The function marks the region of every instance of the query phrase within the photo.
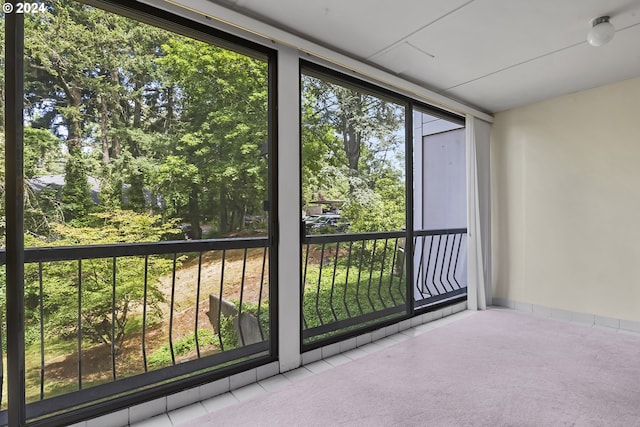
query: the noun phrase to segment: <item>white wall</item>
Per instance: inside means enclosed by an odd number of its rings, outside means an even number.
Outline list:
[[[457,129],[424,136],[422,144],[422,194],[420,198],[422,202],[422,215],[421,222],[423,229],[433,230],[434,229],[463,228],[467,227],[466,185],[465,128]]]
[[[496,115],[492,131],[492,169],[493,287],[494,297],[520,302],[640,322],[640,77],[506,111]]]

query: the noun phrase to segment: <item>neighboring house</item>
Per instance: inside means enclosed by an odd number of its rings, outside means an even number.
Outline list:
[[[49,175],[37,176],[32,178],[26,179],[27,184],[36,192],[39,192],[43,190],[60,190],[65,184],[65,174],[57,174],[55,175]],[[87,180],[89,184],[91,192],[91,197],[95,205],[99,203],[100,185],[100,181],[94,177],[88,176]]]
[[[26,179],[27,184],[37,193],[43,190],[52,190],[59,191],[65,184],[65,174],[56,174],[54,175],[49,175],[37,176],[32,178]],[[158,208],[163,209],[167,206],[163,196],[154,196],[146,187],[144,190],[145,205],[149,206],[153,205]],[[88,176],[87,180],[89,184],[91,193],[91,197],[95,205],[100,203],[99,197],[101,190],[100,181],[96,178]],[[128,193],[131,185],[125,183],[122,187],[122,202],[125,206],[128,202]]]

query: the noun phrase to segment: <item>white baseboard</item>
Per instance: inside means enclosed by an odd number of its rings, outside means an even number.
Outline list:
[[[589,313],[577,312],[555,308],[533,304],[520,302],[504,298],[494,297],[491,303],[495,306],[505,307],[550,318],[568,321],[576,323],[618,330],[628,332],[640,333],[640,322],[601,316]]]

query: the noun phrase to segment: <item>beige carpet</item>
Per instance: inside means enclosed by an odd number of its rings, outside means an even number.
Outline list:
[[[285,386],[278,390],[226,408],[183,425],[196,427],[211,426],[628,426],[640,426],[640,335],[627,334],[538,317],[509,310],[491,309],[456,321],[356,360]]]

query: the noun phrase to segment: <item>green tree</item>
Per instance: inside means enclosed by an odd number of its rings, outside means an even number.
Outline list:
[[[345,217],[349,218],[351,223],[350,230],[354,232],[381,231],[401,230],[406,222],[405,201],[405,189],[403,180],[395,172],[387,170],[382,176],[378,176],[375,181],[374,188],[360,184],[357,188],[353,197],[349,199],[343,208],[342,212]]]
[[[161,179],[163,192],[179,183],[182,188],[179,198],[176,191],[171,191],[171,200],[187,210],[187,216],[194,230],[199,230],[203,207],[208,216],[217,215],[219,232],[226,232],[235,228],[242,228],[244,216],[249,212],[253,213],[261,211],[262,201],[266,198],[267,176],[267,164],[259,157],[268,137],[267,94],[267,62],[194,40],[174,36],[163,48],[166,55],[158,60],[174,85],[179,91],[180,114],[179,137],[174,139],[170,149],[170,160],[164,164]]]
[[[77,334],[78,314],[78,292],[81,296],[81,324],[83,337],[91,342],[114,344],[117,350],[121,347],[127,324],[132,313],[143,304],[146,283],[147,310],[152,315],[159,315],[159,304],[165,299],[157,284],[158,277],[171,271],[173,264],[172,260],[160,257],[150,257],[145,268],[145,257],[120,257],[114,262],[112,258],[87,260],[82,262],[82,274],[79,278],[77,262],[46,263],[43,270],[43,306],[47,333],[56,336],[68,337]],[[141,242],[162,240],[167,234],[178,232],[172,223],[161,224],[161,217],[129,211],[116,211],[111,213],[94,213],[90,215],[93,223],[87,226],[75,227],[60,223],[53,226],[57,240],[46,243],[55,246],[70,246],[94,244],[109,244],[135,241]],[[39,317],[35,314],[39,304],[39,273],[36,265],[27,264],[25,270],[26,318],[35,322]],[[43,242],[33,242],[34,237],[27,235],[26,240],[28,245],[41,245]],[[115,296],[112,291],[115,273]]]
[[[57,189],[37,189],[28,181],[43,175],[58,174],[63,171],[64,163],[64,157],[61,151],[62,141],[46,129],[38,129],[27,126],[24,129],[24,173],[26,181],[24,187],[24,227],[31,233],[39,235],[48,235],[50,231],[50,224],[54,221],[61,221],[63,217]]]
[[[82,139],[85,134],[86,105],[83,101],[98,81],[95,74],[94,47],[96,34],[85,24],[91,21],[90,8],[84,7],[68,7],[63,1],[53,0],[45,13],[29,14],[25,22],[25,87],[27,103],[27,116],[34,118],[38,115],[39,120],[46,128],[53,127],[60,134],[66,134],[65,140],[69,156],[65,167],[66,183],[61,199],[65,205],[65,214],[71,219],[85,215],[91,205],[90,194],[88,190],[87,178]],[[84,40],[81,45],[70,40]]]
[[[245,214],[260,214],[267,192],[267,163],[260,157],[268,138],[267,91],[268,69],[265,61],[171,33],[74,1],[53,0],[48,2],[46,12],[25,16],[25,86],[26,116],[32,127],[49,130],[63,141],[68,155],[65,164],[66,183],[61,195],[66,220],[82,220],[93,208],[87,187],[87,173],[101,181],[100,209],[107,210],[122,207],[140,212],[162,209],[158,203],[148,204],[149,196],[168,200],[165,216],[181,217],[191,223],[194,230],[199,230],[202,218],[216,219],[220,233],[243,227]]]
[[[28,126],[24,127],[24,172],[25,178],[32,178],[36,176],[52,173],[60,170],[59,165],[63,162],[63,158],[61,150],[61,141],[56,137],[47,129],[39,129]]]
[[[120,207],[123,201],[122,187],[129,184],[129,206],[141,212],[144,208],[144,187],[150,180],[148,173],[150,167],[140,167],[152,160],[149,141],[157,130],[157,124],[161,119],[157,104],[161,96],[155,93],[161,79],[155,59],[162,54],[160,47],[168,32],[74,1],[53,0],[47,3],[47,12],[25,16],[25,91],[27,117],[35,127],[48,128],[64,140],[68,154],[65,168],[66,184],[61,196],[67,219],[81,218],[89,212],[91,204],[86,182],[88,170],[103,182],[102,202],[106,208]],[[147,158],[145,162],[135,162],[136,158]]]
[[[302,171],[303,199],[307,202],[321,194],[327,199],[337,199],[346,201],[341,213],[350,221],[352,231],[375,231],[398,230],[404,223],[405,200],[404,195],[404,107],[382,98],[357,89],[347,87],[309,75],[302,75]]]
[[[322,129],[320,136],[324,133],[324,129],[316,124],[324,125],[332,129],[335,139],[325,147],[330,155],[346,158],[346,163],[349,168],[357,171],[365,168],[367,173],[374,173],[375,159],[385,158],[387,153],[400,147],[405,135],[397,136],[404,128],[404,108],[397,104],[354,88],[350,88],[308,75],[302,75],[303,99],[303,125],[309,122],[316,123],[315,129]],[[337,155],[338,142],[341,146],[343,154]]]

